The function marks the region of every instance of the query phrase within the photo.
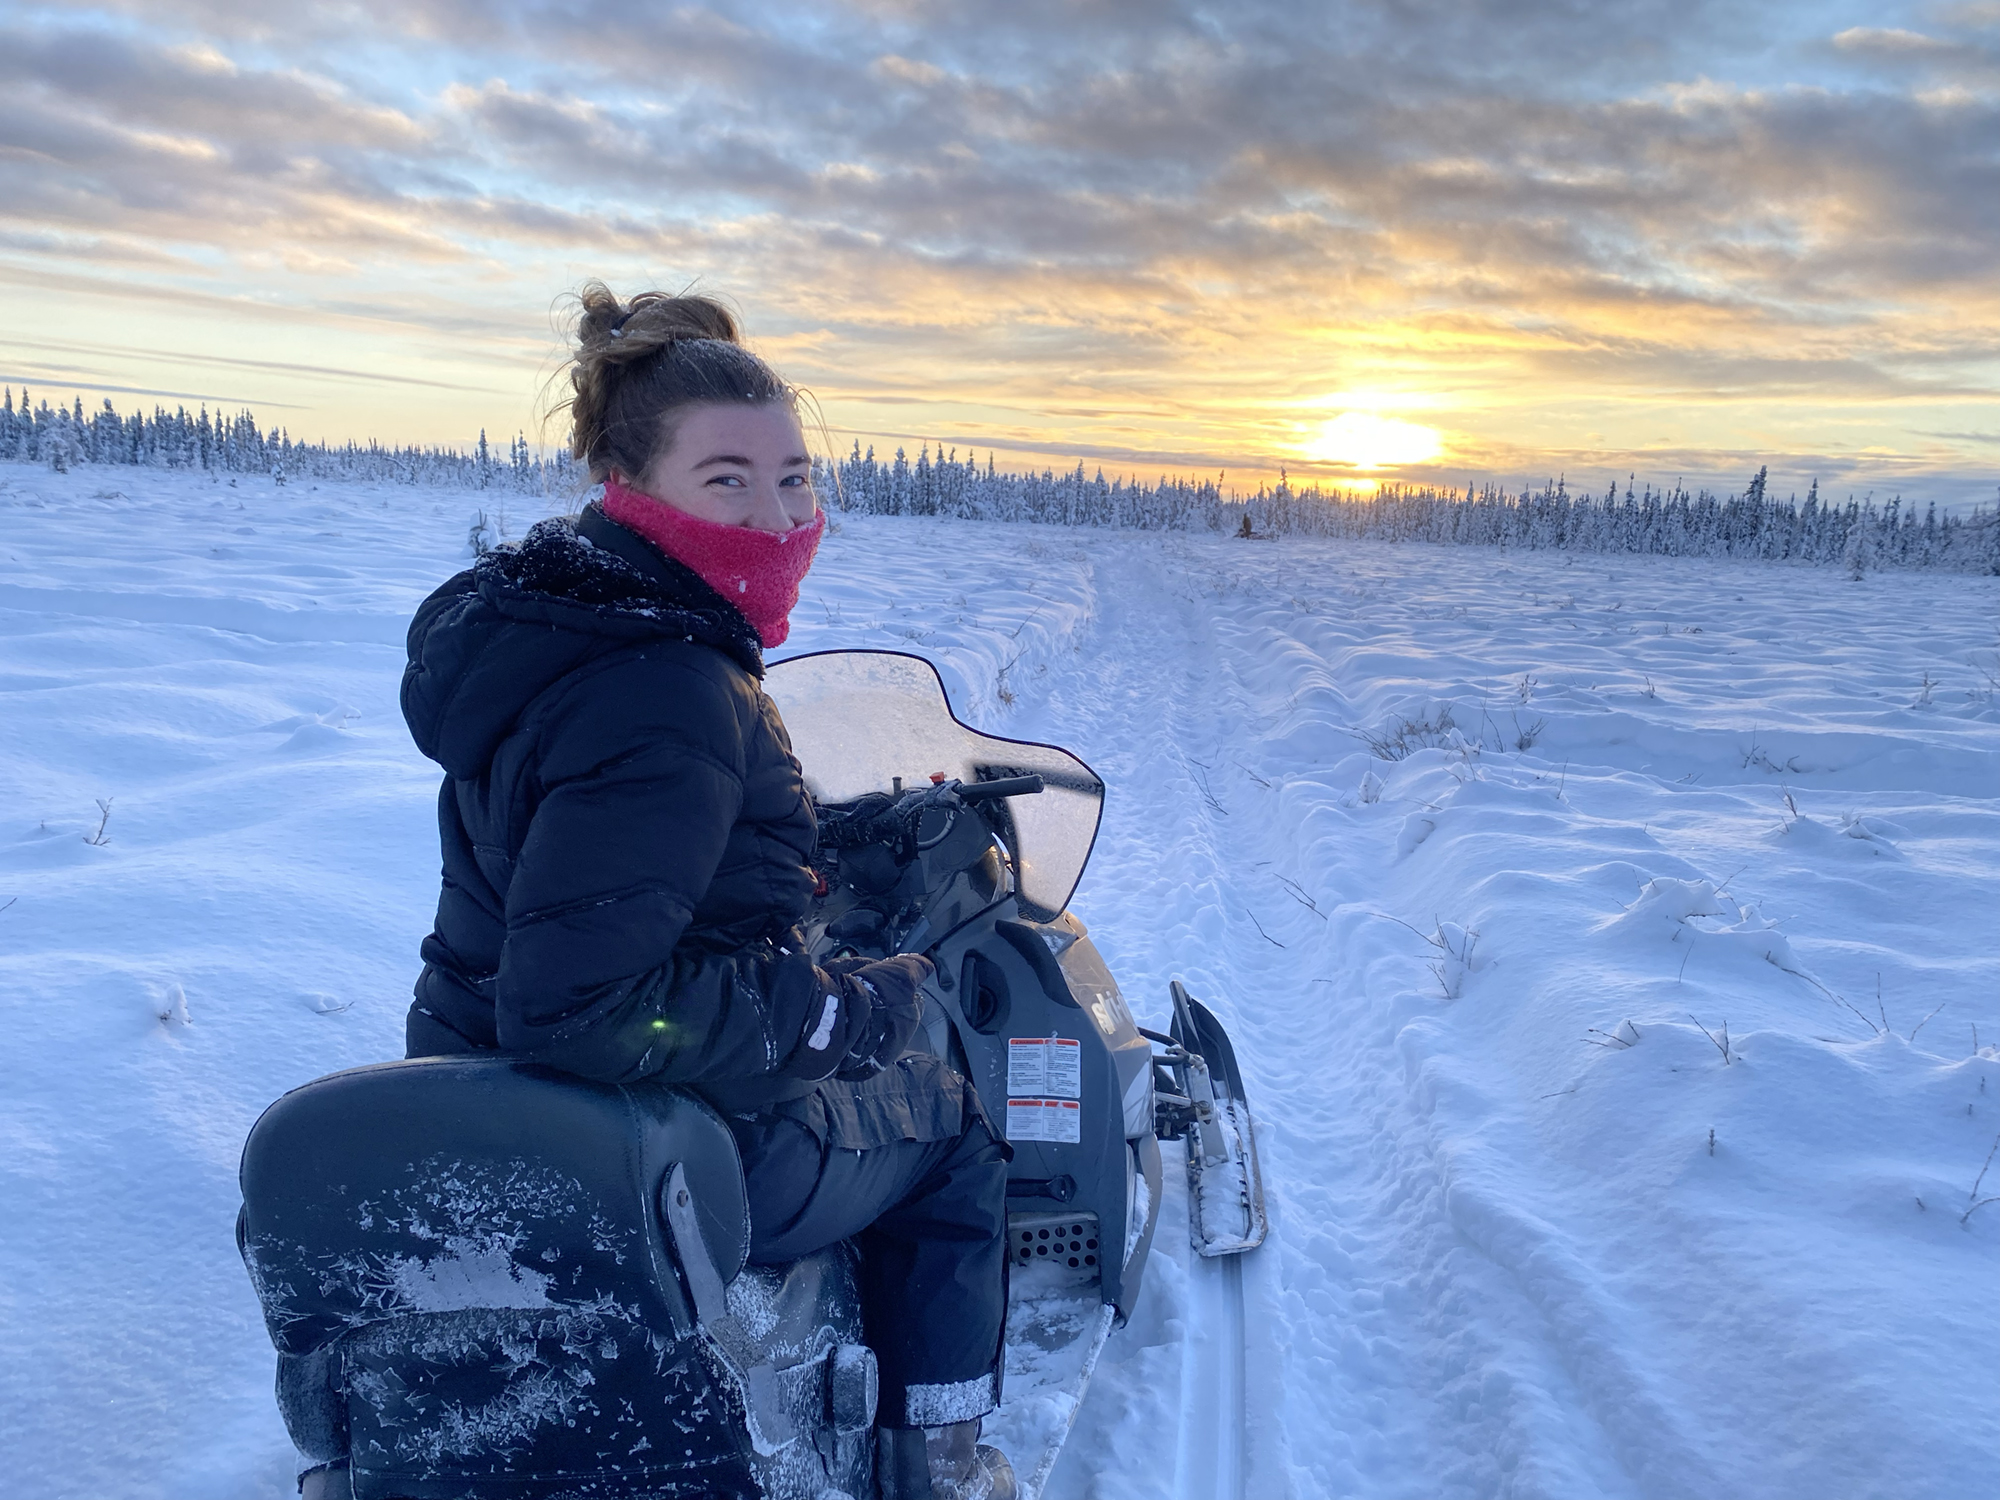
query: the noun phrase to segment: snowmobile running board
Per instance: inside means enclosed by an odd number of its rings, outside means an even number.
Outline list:
[[[1003,1403],[986,1421],[982,1438],[997,1444],[1015,1463],[1020,1500],[1038,1500],[1060,1455],[1115,1318],[1115,1309],[1088,1290],[1046,1284],[1041,1276],[1048,1268],[1035,1265],[1014,1277],[1008,1320]]]
[[[1210,1258],[1242,1254],[1261,1245],[1269,1228],[1254,1126],[1232,1044],[1217,1018],[1176,979],[1171,984],[1174,1012],[1172,1040],[1183,1055],[1172,1066],[1191,1106],[1185,1139],[1190,1239],[1197,1254]]]

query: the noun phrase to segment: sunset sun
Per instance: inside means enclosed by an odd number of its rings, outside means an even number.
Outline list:
[[[1429,462],[1442,452],[1442,438],[1436,429],[1412,422],[1351,410],[1326,423],[1304,449],[1308,458],[1365,470]]]

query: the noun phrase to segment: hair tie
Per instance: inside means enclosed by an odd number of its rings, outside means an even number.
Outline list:
[[[609,337],[615,339],[622,338],[622,328],[632,315],[632,311],[627,311],[619,316],[613,323],[609,331]]]

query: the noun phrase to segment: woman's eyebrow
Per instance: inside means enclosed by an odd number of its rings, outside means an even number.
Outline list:
[[[755,467],[754,461],[747,457],[735,454],[716,454],[704,459],[692,467],[697,470],[717,465],[734,465],[742,467]],[[799,454],[785,457],[779,466],[784,468],[809,466],[811,461],[807,455]]]

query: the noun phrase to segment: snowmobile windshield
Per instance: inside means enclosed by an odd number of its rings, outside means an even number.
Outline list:
[[[1032,774],[1043,778],[1043,793],[1009,797],[992,809],[1015,868],[1017,894],[1031,918],[1049,921],[1066,907],[1087,862],[1101,815],[1104,783],[1083,761],[1061,748],[982,734],[956,719],[941,680],[931,663],[913,655],[875,651],[839,651],[790,658],[769,667],[764,685],[783,717],[810,792],[821,803],[843,803],[872,792],[888,792],[898,777],[905,788],[921,788],[937,775],[971,784]]]

